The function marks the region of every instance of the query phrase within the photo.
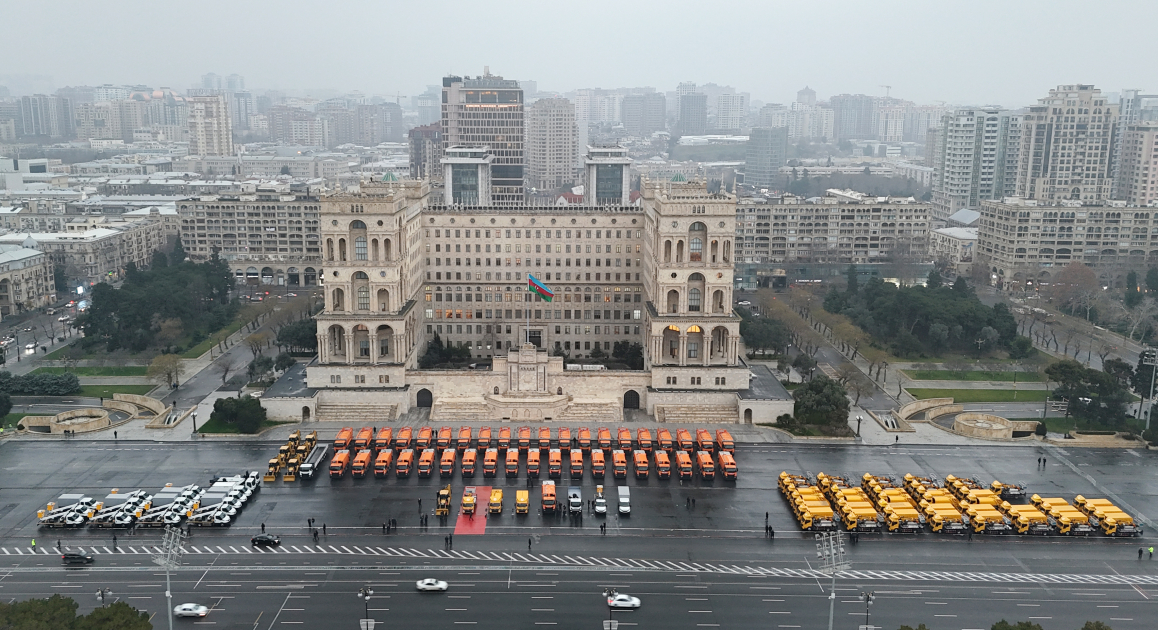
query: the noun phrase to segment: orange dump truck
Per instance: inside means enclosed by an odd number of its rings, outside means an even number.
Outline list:
[[[431,477],[435,466],[435,459],[436,455],[435,450],[431,448],[427,448],[421,452],[417,465],[418,475],[421,478]]]
[[[455,464],[457,457],[457,449],[447,448],[442,453],[440,460],[439,467],[440,477],[449,477],[453,475]]]
[[[550,449],[548,456],[548,474],[550,478],[560,478],[562,473],[562,457],[560,449]]]
[[[577,450],[570,452],[570,475],[573,479],[578,478],[583,476],[584,468],[584,460],[583,453]]]
[[[715,473],[715,466],[710,452],[701,450],[696,453],[696,466],[699,471],[701,478],[707,480],[714,479]]]
[[[679,449],[691,453],[695,448],[695,444],[690,432],[686,429],[681,428],[676,430],[676,442]]]
[[[633,461],[633,466],[636,478],[641,479],[647,478],[649,474],[649,463],[647,453],[642,450],[635,450],[632,455]]]
[[[378,431],[373,443],[373,447],[376,453],[385,450],[390,449],[392,445],[393,435],[393,429],[389,427],[384,427]]]
[[[669,457],[666,452],[656,449],[653,455],[656,472],[659,479],[669,479],[671,475],[671,465]]]
[[[439,450],[445,450],[451,446],[453,435],[453,431],[451,427],[447,426],[442,426],[437,433],[436,446]]]
[[[557,504],[555,486],[554,481],[546,480],[541,485],[541,505],[543,513],[554,513],[557,509]]]
[[[505,451],[510,448],[511,440],[511,428],[504,426],[499,429],[497,437],[497,448]]]
[[[535,478],[539,478],[541,471],[541,453],[538,451],[532,450],[527,453],[527,471],[528,477]]]
[[[345,449],[348,449],[353,439],[353,429],[350,427],[345,427],[340,429],[334,441],[333,446],[335,452]]]
[[[604,452],[600,449],[594,449],[591,454],[591,464],[593,477],[597,479],[603,479],[605,475],[605,469],[606,465],[605,461]]]
[[[675,452],[676,460],[676,465],[678,473],[680,479],[690,480],[693,476],[693,467],[692,460],[688,452],[682,450],[678,450]]]
[[[561,427],[558,431],[558,438],[557,445],[562,451],[567,452],[571,450],[572,430],[566,427]]]
[[[625,453],[621,450],[617,449],[612,451],[612,466],[614,479],[626,479],[627,475],[627,462]]]
[[[394,438],[394,448],[399,451],[411,448],[413,431],[412,427],[407,426],[399,429]]]
[[[718,451],[725,451],[734,455],[734,441],[729,431],[721,429],[716,431],[716,447]]]
[[[652,451],[654,445],[651,432],[649,429],[643,428],[637,429],[637,441],[636,441],[638,448],[650,454]]]
[[[357,452],[352,464],[352,475],[356,478],[364,478],[368,472],[372,469],[372,459],[373,455],[371,449],[364,449]]]
[[[386,478],[393,462],[394,452],[392,449],[388,448],[378,452],[374,465],[374,474],[376,478]]]
[[[419,427],[415,440],[415,446],[416,450],[423,451],[429,448],[433,441],[433,428],[428,426]]]
[[[530,427],[524,426],[517,429],[517,439],[518,451],[525,452],[530,448],[531,436],[531,431]]]
[[[710,432],[705,429],[696,429],[696,450],[713,453],[715,445],[714,440]]]
[[[592,445],[592,440],[590,428],[583,427],[577,429],[577,446],[585,453],[590,452]]]
[[[463,453],[461,465],[461,473],[463,478],[472,477],[475,475],[478,452],[475,448],[469,448]]]
[[[492,437],[492,430],[488,425],[480,428],[478,436],[477,448],[484,450],[491,447]]]
[[[505,465],[506,477],[515,477],[518,475],[519,467],[519,454],[517,450],[508,450],[506,454]]]
[[[611,449],[612,441],[610,429],[605,427],[601,427],[597,429],[597,436],[596,441],[599,448],[606,451]]]
[[[669,454],[670,455],[673,450],[673,439],[670,430],[665,428],[662,428],[657,431],[657,444],[659,449]]]
[[[357,432],[353,441],[353,446],[354,450],[361,450],[370,448],[374,436],[372,427],[362,427]]]
[[[538,433],[537,448],[540,450],[549,450],[551,446],[551,433],[549,427],[539,427]]]
[[[483,476],[492,478],[496,476],[498,463],[498,450],[494,448],[489,448],[484,452],[483,459]]]
[[[404,449],[399,454],[395,464],[395,475],[399,478],[406,478],[410,476],[413,467],[414,457],[414,449]]]
[[[624,428],[618,428],[617,435],[618,448],[626,452],[630,452],[632,449],[632,437],[630,429]]]
[[[467,449],[471,447],[472,439],[472,428],[465,426],[459,429],[456,443],[456,447],[459,452],[463,452]]]
[[[738,475],[738,468],[732,454],[726,451],[719,451],[717,458],[717,462],[718,468],[722,476],[727,480],[736,480]]]
[[[343,449],[335,453],[331,461],[329,470],[331,478],[342,478],[350,466],[351,456],[349,449]]]

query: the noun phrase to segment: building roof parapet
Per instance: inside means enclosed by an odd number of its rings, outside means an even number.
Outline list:
[[[427,212],[436,213],[459,214],[476,214],[491,215],[500,214],[539,215],[560,213],[565,214],[617,214],[621,213],[642,214],[642,208],[634,206],[611,205],[605,206],[574,205],[560,206],[551,205],[483,206],[470,206],[434,204],[427,207]]]

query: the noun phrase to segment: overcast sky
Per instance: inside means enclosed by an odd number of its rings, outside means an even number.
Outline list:
[[[538,81],[540,90],[565,91],[577,88],[651,86],[666,92],[682,81],[731,85],[765,102],[790,102],[799,88],[809,84],[822,99],[838,93],[884,94],[887,83],[892,95],[923,103],[1029,105],[1059,83],[1091,83],[1109,93],[1134,87],[1158,92],[1158,65],[1146,44],[1158,19],[1158,3],[1151,0],[1053,0],[1046,2],[971,0],[963,2],[917,1],[746,2],[663,0],[584,0],[580,2],[347,1],[245,0],[184,2],[78,1],[59,4],[16,2],[6,6],[0,82],[15,85],[31,76],[50,77],[52,86],[139,83],[183,89],[198,84],[202,73],[243,74],[249,88],[361,90],[368,93],[415,95],[447,74],[480,75],[484,65],[507,78]]]

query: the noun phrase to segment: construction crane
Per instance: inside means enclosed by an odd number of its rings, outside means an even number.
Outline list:
[[[880,85],[880,87],[882,87],[886,88],[886,98],[890,98],[890,93],[892,86],[890,85]]]

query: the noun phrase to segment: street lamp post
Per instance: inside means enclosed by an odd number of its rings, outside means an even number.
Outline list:
[[[857,421],[857,429],[856,433],[857,437],[860,437],[861,424],[863,419],[863,415],[858,415],[856,419]]]
[[[369,617],[368,610],[368,604],[373,592],[372,588],[368,586],[364,586],[359,590],[358,595],[364,602],[364,616],[361,622],[361,630],[373,630],[375,623],[373,619]]]
[[[196,422],[197,416],[197,412],[195,411],[191,413],[193,425],[192,432],[195,435],[197,430]]]
[[[870,630],[873,628],[869,624],[869,607],[873,604],[875,597],[875,592],[869,591],[871,592],[862,592],[860,596],[861,601],[865,603],[865,626],[866,630]]]

